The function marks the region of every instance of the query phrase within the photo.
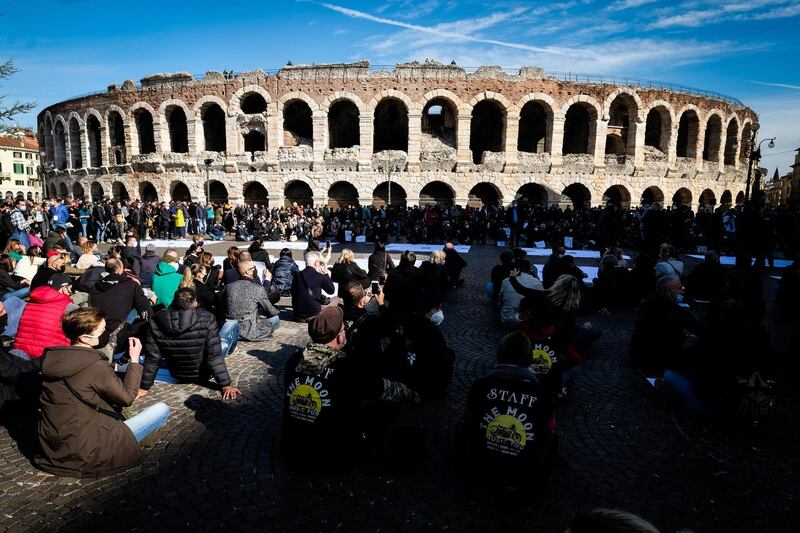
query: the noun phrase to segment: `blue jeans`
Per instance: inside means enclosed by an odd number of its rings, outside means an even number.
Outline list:
[[[131,324],[132,324],[134,320],[138,317],[138,312],[134,307],[129,313],[126,318],[126,323]]]
[[[138,414],[124,422],[132,432],[137,441],[140,442],[152,433],[165,425],[170,413],[169,407],[164,402],[160,402],[146,408]]]
[[[101,223],[95,222],[95,238],[96,242],[100,243],[105,241],[106,225]]]
[[[227,357],[230,352],[231,352],[238,342],[239,338],[239,323],[235,320],[226,320],[219,331],[221,343],[221,350],[223,357]]]
[[[713,415],[712,410],[705,406],[698,397],[693,383],[689,378],[671,370],[666,370],[663,377],[665,383],[676,391],[681,401],[688,410],[696,415],[707,417]]]
[[[13,232],[9,239],[16,239],[24,246],[26,251],[30,246],[30,240],[27,231],[22,231],[16,230],[18,231]]]
[[[197,222],[197,232],[203,236],[206,232],[206,219],[202,218],[199,218]]]
[[[82,236],[87,237],[88,239],[88,234],[87,229],[88,223],[86,220],[82,220],[81,223],[82,232]]]
[[[272,325],[273,331],[277,329],[279,329],[278,328],[280,324],[280,319],[278,315],[271,317],[268,318],[268,320]]]
[[[23,299],[29,295],[30,291],[30,287],[24,287],[17,290],[9,290],[4,294],[0,297],[0,301],[4,302],[8,299],[14,297],[21,299]]]

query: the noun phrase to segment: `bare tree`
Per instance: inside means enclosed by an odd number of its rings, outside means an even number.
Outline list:
[[[9,121],[15,116],[19,114],[31,111],[35,106],[34,102],[23,103],[21,102],[15,102],[8,107],[3,106],[4,95],[0,95],[0,122]],[[18,72],[18,70],[14,65],[12,60],[8,60],[3,63],[0,63],[0,81],[10,78],[14,74]]]

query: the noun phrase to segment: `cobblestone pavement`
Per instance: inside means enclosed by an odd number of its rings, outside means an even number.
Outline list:
[[[168,425],[146,449],[146,463],[125,473],[100,480],[69,480],[46,475],[30,465],[32,425],[7,409],[0,427],[0,531],[74,530],[248,530],[391,531],[492,530],[562,531],[576,510],[605,506],[624,508],[644,516],[668,532],[688,527],[699,531],[798,531],[800,507],[794,500],[798,491],[797,459],[800,448],[797,395],[783,390],[775,422],[756,435],[739,435],[710,428],[673,408],[628,366],[626,354],[634,313],[588,318],[605,331],[588,361],[578,371],[573,390],[557,412],[562,461],[541,500],[513,507],[462,494],[451,472],[452,431],[461,414],[469,384],[491,369],[498,339],[502,336],[483,289],[499,249],[477,245],[468,256],[467,284],[447,301],[443,329],[458,358],[448,400],[421,410],[426,422],[427,458],[417,471],[393,472],[373,457],[342,473],[323,477],[288,472],[280,458],[278,439],[284,361],[306,339],[305,326],[285,321],[271,341],[242,344],[240,353],[228,359],[232,377],[245,394],[237,402],[221,402],[217,391],[199,386],[157,384],[137,408],[165,400],[174,411]],[[792,326],[775,322],[776,344],[782,349]],[[775,291],[775,281],[767,278],[769,291]]]

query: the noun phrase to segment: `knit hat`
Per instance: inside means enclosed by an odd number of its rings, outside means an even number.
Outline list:
[[[308,331],[312,341],[316,343],[325,344],[331,341],[341,332],[343,324],[343,309],[337,306],[327,306],[322,308],[321,313],[308,323]]]
[[[146,252],[154,252],[156,251],[156,247],[155,244],[151,243],[145,247]]]

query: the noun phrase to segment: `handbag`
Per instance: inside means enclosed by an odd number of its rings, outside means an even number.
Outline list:
[[[65,385],[70,392],[80,401],[87,406],[98,412],[102,413],[119,421],[125,421],[126,419],[124,415],[115,411],[106,409],[99,406],[93,404],[89,402],[80,395],[69,383],[66,378],[61,379]]]

